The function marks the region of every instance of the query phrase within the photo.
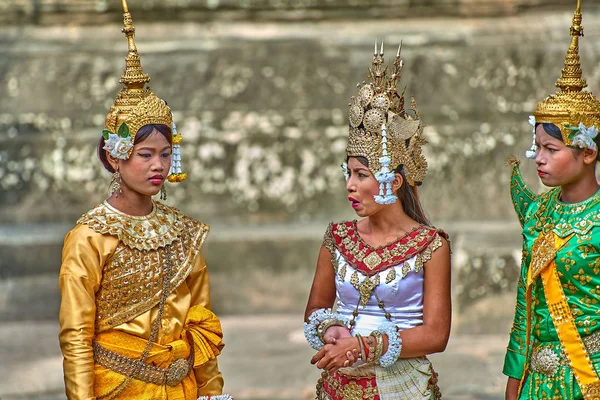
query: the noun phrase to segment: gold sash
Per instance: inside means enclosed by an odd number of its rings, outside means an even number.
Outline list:
[[[196,305],[189,309],[184,328],[181,335],[182,339],[166,344],[153,343],[146,362],[150,365],[165,369],[178,359],[187,358],[190,354],[190,346],[194,346],[194,368],[198,368],[216,358],[220,353],[224,345],[222,341],[222,331],[219,319],[213,312],[200,305]],[[198,395],[198,387],[205,382],[196,382],[195,374],[191,373],[174,386],[150,384],[133,378],[120,394],[119,398],[134,399],[157,399],[180,400],[196,399]],[[147,340],[118,330],[112,330],[97,334],[95,339],[102,347],[133,359],[139,358],[147,344]],[[95,376],[94,381],[95,392],[97,397],[104,397],[121,385],[125,376],[102,366],[98,361],[94,367]]]
[[[527,278],[527,293],[526,297],[527,309],[527,332],[526,341],[528,354],[530,346],[530,335],[532,312],[531,290],[532,284],[538,276],[541,276],[545,295],[549,311],[560,341],[569,360],[571,368],[581,389],[584,399],[600,399],[600,380],[591,362],[587,351],[577,329],[566,297],[564,293],[556,267],[555,258],[556,252],[564,246],[571,238],[572,234],[563,239],[559,237],[550,231],[539,235],[532,247],[532,258]],[[521,389],[527,374],[524,373],[519,390]],[[527,373],[529,367],[526,362],[525,370]]]

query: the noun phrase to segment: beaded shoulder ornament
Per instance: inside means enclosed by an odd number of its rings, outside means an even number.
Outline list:
[[[535,143],[535,123],[553,123],[560,128],[563,141],[567,146],[598,150],[593,139],[597,136],[600,125],[600,100],[589,91],[583,90],[587,85],[586,80],[582,78],[582,72],[579,53],[579,38],[584,36],[583,32],[581,8],[581,0],[578,0],[570,29],[571,39],[560,78],[556,81],[556,85],[560,90],[555,94],[547,97],[538,103],[534,115],[529,117],[529,122],[533,127],[533,142],[531,147],[526,153],[526,157],[531,159],[535,158],[537,147]]]
[[[420,185],[424,179],[427,169],[427,162],[420,149],[427,142],[423,136],[424,125],[413,97],[411,100],[410,110],[406,110],[404,95],[406,88],[399,95],[398,88],[403,62],[400,57],[401,45],[398,49],[395,60],[391,66],[384,67],[384,48],[382,42],[379,48],[376,40],[372,65],[368,70],[368,80],[358,84],[358,97],[352,97],[349,106],[349,138],[346,152],[348,157],[365,157],[369,163],[369,167],[380,184],[380,193],[374,197],[378,204],[392,204],[398,199],[391,191],[391,182],[394,178],[394,169],[401,165],[405,177],[411,186]],[[347,179],[347,166],[345,162],[342,166]],[[388,76],[388,67],[391,72]]]
[[[166,102],[155,95],[146,84],[150,81],[149,75],[144,72],[134,39],[135,31],[132,18],[128,8],[126,0],[122,0],[123,12],[124,33],[128,43],[128,50],[125,68],[120,80],[123,86],[117,95],[105,119],[105,126],[102,132],[105,143],[104,147],[113,157],[124,160],[128,159],[132,152],[135,135],[142,126],[149,124],[163,124],[171,127],[173,135],[173,148],[170,171],[167,179],[171,182],[181,182],[188,176],[181,170],[181,159],[180,146],[182,138],[175,125],[172,112]]]

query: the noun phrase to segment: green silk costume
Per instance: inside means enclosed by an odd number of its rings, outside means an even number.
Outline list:
[[[583,341],[596,372],[600,371],[600,190],[583,202],[566,204],[560,201],[560,186],[538,196],[525,185],[516,160],[514,160],[511,181],[511,195],[513,204],[523,230],[523,248],[521,274],[518,285],[515,316],[506,353],[503,374],[521,381],[527,367],[527,375],[518,399],[584,399],[560,342],[547,303],[541,276],[536,277],[531,286],[531,309],[529,346],[527,346],[527,318],[526,285],[533,243],[543,229],[551,232],[564,239],[573,235],[564,246],[556,252],[555,263],[561,285],[579,334]]]

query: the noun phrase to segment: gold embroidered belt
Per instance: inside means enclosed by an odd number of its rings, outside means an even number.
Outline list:
[[[589,355],[594,355],[600,353],[600,331],[598,331],[594,333],[589,335],[582,338],[584,344],[587,350]]]
[[[530,361],[530,366],[533,371],[550,377],[555,375],[558,370],[559,366],[568,365],[568,357],[559,342],[543,342],[534,344]],[[600,353],[600,331],[581,338],[587,351],[588,355],[592,356]]]
[[[171,386],[176,386],[186,377],[191,373],[194,362],[194,348],[193,341],[190,347],[190,355],[186,358],[180,358],[176,360],[167,368],[163,368],[146,363],[137,359],[128,357],[106,348],[94,341],[93,346],[94,359],[99,365],[112,371],[137,380],[162,386],[166,385]]]

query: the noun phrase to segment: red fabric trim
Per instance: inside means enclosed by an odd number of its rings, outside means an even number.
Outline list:
[[[358,234],[355,221],[347,221],[338,224],[334,223],[332,227],[332,232],[337,248],[348,263],[354,268],[369,276],[373,275],[381,271],[405,262],[426,249],[439,233],[443,237],[448,235],[434,228],[428,226],[422,225],[401,238],[385,246],[374,248],[366,244]],[[420,241],[413,243],[409,248],[401,249],[400,255],[392,257],[389,261],[381,262],[377,268],[369,269],[364,262],[358,261],[351,251],[346,246],[343,242],[344,239],[337,234],[337,227],[341,224],[346,225],[347,231],[347,236],[354,245],[357,246],[359,251],[365,249],[365,258],[374,251],[381,256],[386,249],[392,251],[398,243],[403,246],[407,246],[409,243],[414,241],[421,235],[423,236]]]
[[[331,375],[330,379],[331,379],[339,383],[339,387],[342,388],[347,385],[353,382],[354,383],[362,388],[367,389],[369,384],[372,389],[376,387],[376,377],[354,378],[350,378],[340,374],[336,372]],[[323,389],[325,393],[331,396],[333,400],[348,400],[343,398],[343,389],[336,391],[326,380],[323,385]],[[379,394],[372,397],[362,397],[363,400],[380,400]]]

